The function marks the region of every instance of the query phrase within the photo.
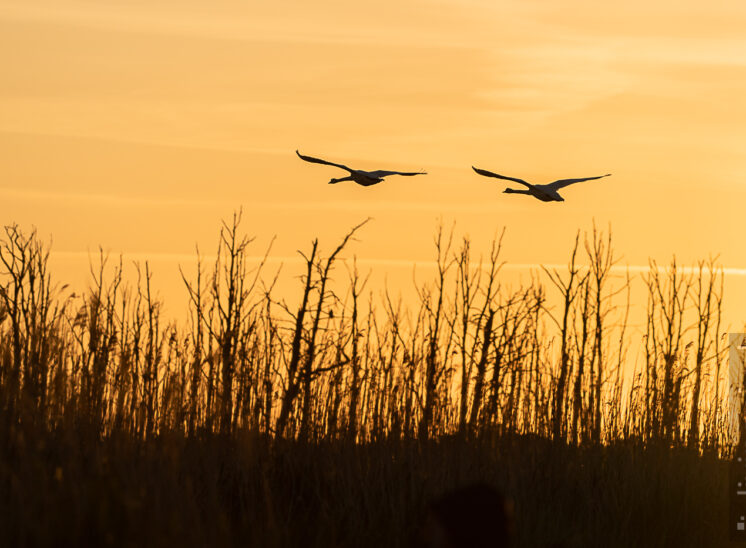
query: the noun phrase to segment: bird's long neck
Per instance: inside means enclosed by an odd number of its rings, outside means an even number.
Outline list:
[[[518,190],[510,188],[506,188],[504,191],[506,193],[511,193],[526,194],[530,194],[532,193],[528,190]]]
[[[353,180],[352,176],[348,176],[343,178],[339,178],[331,179],[329,182],[329,184],[334,184],[345,181]]]

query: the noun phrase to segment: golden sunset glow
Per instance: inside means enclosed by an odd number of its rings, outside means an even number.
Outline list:
[[[428,548],[725,546],[746,536],[746,2],[686,0],[313,0],[0,0],[0,546],[349,547]]]
[[[630,1],[619,5],[585,2],[464,1],[296,2],[104,2],[1,0],[0,5],[0,207],[3,218],[52,236],[56,277],[87,276],[88,253],[101,246],[115,254],[150,259],[166,295],[178,281],[176,263],[189,265],[196,245],[211,250],[220,220],[243,207],[245,229],[258,237],[257,255],[276,234],[275,256],[291,257],[314,236],[329,245],[368,215],[375,219],[361,234],[353,253],[384,270],[432,259],[432,233],[438,218],[471,236],[479,250],[505,225],[505,260],[515,264],[564,263],[576,230],[611,224],[621,264],[646,265],[649,256],[665,264],[674,252],[684,265],[717,253],[726,269],[727,317],[734,324],[746,319],[742,268],[746,268],[746,248],[741,237],[746,188],[746,100],[746,7],[736,3]],[[501,194],[508,185],[473,174],[471,165],[538,183],[610,173],[614,176],[564,189],[565,203],[542,203],[528,197]],[[375,187],[326,184],[339,170],[307,164],[296,158],[294,150],[364,169],[427,170],[427,177],[393,178]]]

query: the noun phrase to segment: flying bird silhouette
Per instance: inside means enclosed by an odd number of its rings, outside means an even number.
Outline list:
[[[343,165],[308,156],[302,155],[296,150],[298,157],[307,162],[322,164],[337,167],[348,171],[350,175],[342,178],[332,178],[328,184],[335,184],[341,182],[350,180],[362,186],[371,186],[379,183],[383,181],[385,177],[392,175],[413,176],[415,175],[426,174],[426,172],[405,172],[381,170],[371,171],[356,170]]]
[[[564,200],[557,191],[572,184],[585,181],[598,179],[612,175],[608,174],[600,176],[558,180],[551,183],[537,185],[531,184],[521,179],[501,175],[472,166],[473,170],[480,175],[513,181],[526,186],[528,190],[517,190],[510,188],[505,188],[504,193],[514,193],[530,195],[542,201],[548,202],[555,201],[563,202]]]

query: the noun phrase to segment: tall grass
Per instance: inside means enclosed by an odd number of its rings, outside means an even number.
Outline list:
[[[215,262],[181,270],[190,309],[186,325],[166,320],[151,289],[152,273],[148,264],[138,265],[136,284],[124,279],[122,261],[113,264],[103,253],[91,270],[90,287],[79,294],[55,283],[48,269],[49,249],[36,234],[8,225],[0,242],[0,442],[5,445],[3,482],[33,481],[30,489],[50,489],[59,505],[86,473],[97,479],[74,496],[115,500],[124,508],[103,508],[101,520],[79,517],[79,527],[93,527],[96,540],[135,525],[116,522],[118,514],[149,520],[142,509],[157,505],[167,523],[158,530],[167,537],[149,543],[231,543],[232,535],[261,544],[292,545],[299,524],[289,533],[287,520],[338,520],[319,545],[349,544],[354,530],[374,531],[378,519],[409,519],[428,494],[470,477],[490,477],[510,491],[523,515],[518,522],[524,544],[562,537],[569,545],[601,535],[608,525],[602,516],[565,539],[550,519],[543,534],[532,530],[527,514],[540,511],[536,502],[510,488],[540,469],[538,463],[566,456],[588,465],[588,473],[632,474],[638,451],[657,455],[650,465],[663,474],[665,462],[692,471],[708,469],[718,486],[724,470],[716,458],[729,456],[735,440],[728,438],[721,326],[723,272],[714,259],[702,262],[688,275],[673,261],[665,269],[652,262],[646,275],[647,309],[644,334],[630,330],[630,273],[617,277],[610,232],[577,233],[566,270],[546,269],[524,286],[509,289],[501,284],[502,233],[485,256],[475,255],[469,240],[439,226],[434,237],[435,279],[417,286],[417,299],[406,303],[389,291],[366,298],[367,281],[345,254],[365,223],[355,226],[327,254],[316,239],[302,255],[305,267],[293,301],[276,294],[264,261],[252,267],[248,259],[255,241],[242,233],[240,213],[220,228]],[[322,505],[303,517],[283,496],[322,500]],[[158,500],[146,500],[126,480],[155,481]],[[350,516],[325,489],[356,493]],[[568,463],[557,488],[573,490],[569,479],[584,473]],[[186,514],[172,515],[169,498],[195,498],[197,506],[176,505]],[[39,484],[21,456],[38,453]],[[181,537],[177,530],[190,520],[207,529]],[[633,504],[635,492],[622,490],[610,505]],[[701,486],[717,510],[723,506],[710,484]],[[37,500],[29,503],[39,514],[51,511]],[[198,440],[226,449],[211,454]],[[407,531],[413,523],[391,523],[396,531]],[[507,463],[516,470],[508,475],[494,468]],[[533,477],[532,489],[544,492],[543,481]],[[85,538],[82,530],[68,530],[71,539]],[[361,494],[353,478],[360,478],[368,492]],[[530,450],[509,440],[530,440]],[[53,528],[49,515],[39,521]],[[80,513],[97,511],[84,504]],[[77,459],[94,464],[89,471]]]

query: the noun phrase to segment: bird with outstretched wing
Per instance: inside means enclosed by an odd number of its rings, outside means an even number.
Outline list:
[[[472,166],[472,169],[477,173],[483,176],[512,181],[528,187],[526,190],[517,190],[510,188],[505,188],[504,193],[513,193],[530,195],[542,201],[548,202],[553,201],[565,201],[558,192],[558,190],[573,184],[580,182],[598,179],[612,175],[610,174],[582,178],[562,179],[546,184],[534,185],[522,179],[502,175]]]
[[[361,170],[356,170],[344,165],[309,156],[303,155],[296,149],[298,157],[307,162],[333,166],[343,169],[349,173],[348,177],[338,178],[334,178],[329,181],[329,184],[334,184],[345,181],[352,181],[363,186],[371,186],[379,183],[383,181],[385,177],[392,175],[412,176],[426,174],[426,172],[407,172],[384,170],[367,171]]]

